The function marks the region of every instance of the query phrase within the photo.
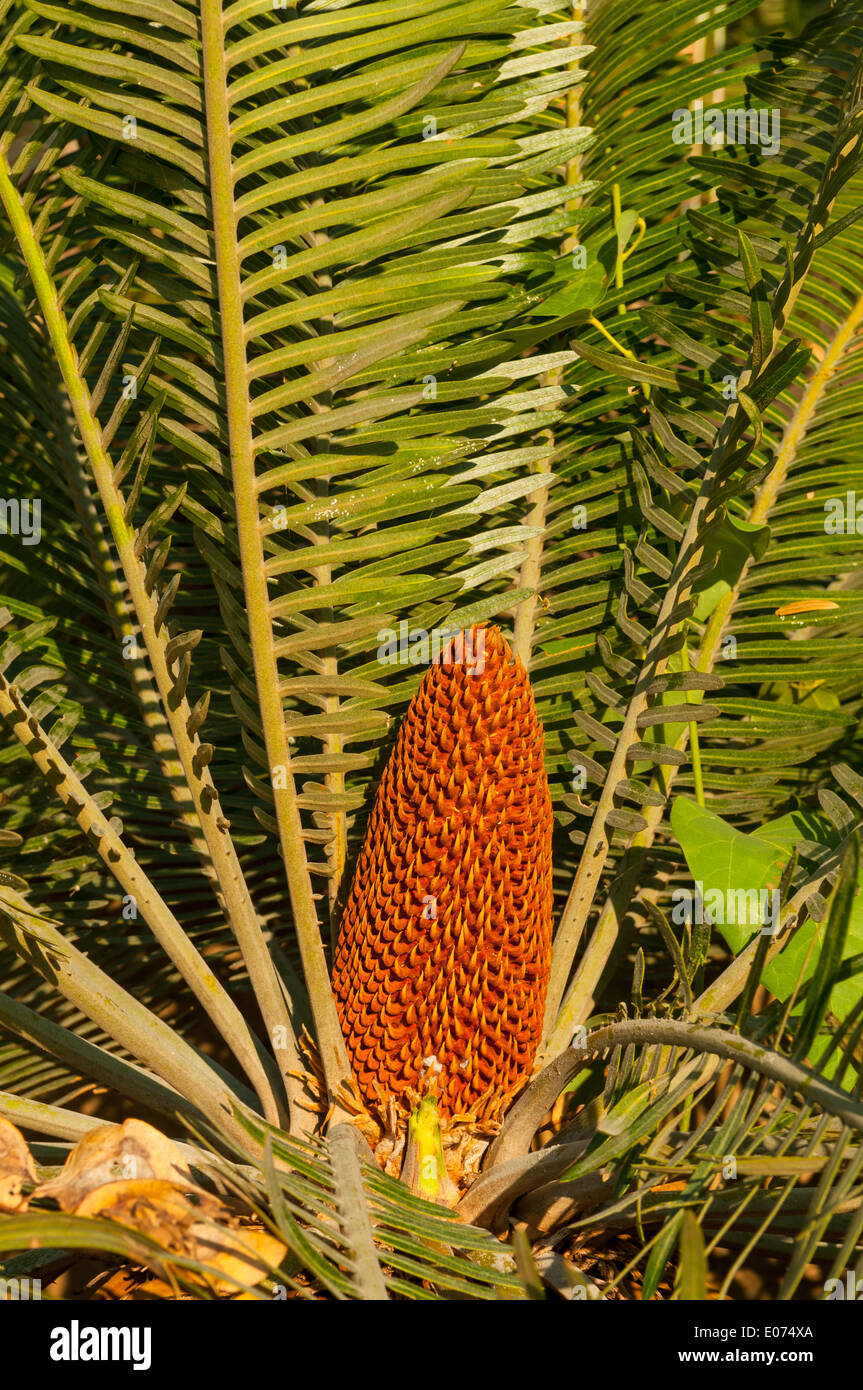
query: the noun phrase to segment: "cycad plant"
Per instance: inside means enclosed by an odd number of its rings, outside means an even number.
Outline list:
[[[782,1259],[779,1297],[794,1298],[812,1261],[834,1282],[857,1263],[863,1222],[863,924],[859,896],[863,481],[859,464],[863,69],[857,0],[835,0],[798,36],[758,34],[752,2],[504,0],[66,0],[0,0],[2,543],[0,981],[0,1274],[47,1278],[82,1249],[156,1272],[167,1294],[361,1298],[702,1297],[734,1291],[737,1271],[767,1254]]]

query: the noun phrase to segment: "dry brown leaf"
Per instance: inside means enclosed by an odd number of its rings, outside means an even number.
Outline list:
[[[88,1192],[74,1210],[75,1215],[85,1217],[101,1217],[113,1220],[149,1236],[175,1251],[190,1254],[190,1227],[198,1218],[200,1207],[194,1206],[180,1186],[164,1179],[127,1179],[107,1183]],[[200,1204],[213,1203],[217,1209],[222,1206],[215,1198],[203,1197]]]
[[[219,1272],[220,1277],[207,1280],[217,1294],[237,1293],[237,1280],[251,1288],[267,1277],[271,1268],[278,1268],[285,1255],[288,1247],[264,1230],[247,1228],[214,1230],[210,1224],[196,1223],[192,1231],[196,1238],[197,1258]]]
[[[237,1281],[252,1287],[268,1276],[270,1268],[280,1265],[287,1247],[262,1229],[241,1227],[224,1203],[195,1185],[188,1166],[177,1146],[149,1124],[132,1119],[119,1126],[105,1126],[92,1131],[73,1148],[60,1175],[36,1189],[40,1196],[53,1196],[64,1210],[83,1217],[100,1217],[113,1220],[158,1242],[169,1252],[208,1265],[210,1273],[199,1276],[218,1294],[236,1293]]]
[[[38,1195],[54,1197],[65,1212],[77,1212],[88,1194],[109,1184],[120,1182],[158,1180],[196,1189],[187,1163],[176,1145],[152,1126],[140,1120],[128,1119],[121,1125],[102,1126],[93,1130],[77,1143],[70,1153],[58,1177],[39,1185]]]
[[[37,1175],[33,1159],[24,1137],[13,1123],[0,1116],[0,1212],[18,1212],[26,1210],[29,1198],[21,1193],[24,1182],[37,1183]]]
[[[108,1183],[90,1192],[75,1210],[76,1215],[111,1219],[151,1237],[172,1252],[207,1265],[215,1272],[204,1278],[216,1293],[235,1293],[239,1281],[251,1287],[266,1278],[271,1267],[278,1267],[286,1252],[286,1246],[263,1230],[248,1228],[238,1229],[228,1209],[214,1196],[198,1191],[191,1197],[177,1184],[162,1180],[128,1180]]]

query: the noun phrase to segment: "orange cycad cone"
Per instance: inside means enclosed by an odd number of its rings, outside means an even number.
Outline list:
[[[551,803],[543,756],[543,737],[527,675],[496,627],[465,633],[429,668],[407,712],[379,787],[342,922],[333,975],[334,992],[355,1076],[364,1100],[371,1106],[391,1095],[407,1108],[421,1091],[435,1093],[442,1115],[494,1119],[531,1070],[540,1039],[550,963],[552,922]]]

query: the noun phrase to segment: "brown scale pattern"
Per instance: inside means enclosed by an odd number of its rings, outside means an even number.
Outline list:
[[[442,1116],[472,1115],[478,1120],[494,1119],[531,1070],[540,1039],[550,964],[552,923],[551,803],[543,756],[543,737],[527,674],[496,627],[470,633],[475,644],[485,638],[484,670],[443,657],[428,669],[408,709],[378,790],[342,922],[332,978],[336,1001],[356,1080],[366,1104],[375,1105],[391,1094],[405,1107],[415,1091],[434,1089]],[[429,1089],[424,1059],[434,1056],[442,1069]],[[429,917],[428,895],[436,901],[436,920]]]

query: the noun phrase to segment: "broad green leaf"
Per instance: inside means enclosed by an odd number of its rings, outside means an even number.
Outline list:
[[[765,555],[770,539],[769,527],[748,522],[729,513],[711,535],[705,548],[704,563],[715,560],[715,567],[709,576],[695,585],[694,591],[698,598],[693,617],[699,622],[705,622],[721,599],[728,594],[739,579],[746,565],[754,558],[760,560]]]
[[[772,924],[777,908],[778,889],[783,867],[790,853],[734,828],[715,813],[683,797],[677,797],[672,804],[671,825],[684,853],[702,903],[701,910],[704,918],[718,927],[734,952],[739,952],[758,928]],[[686,920],[687,903],[682,897],[671,915],[674,922]]]

